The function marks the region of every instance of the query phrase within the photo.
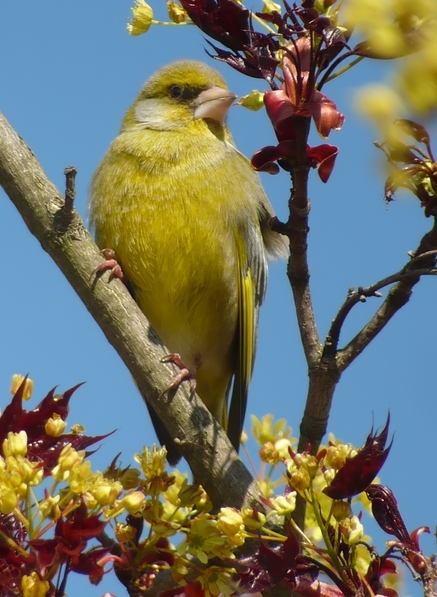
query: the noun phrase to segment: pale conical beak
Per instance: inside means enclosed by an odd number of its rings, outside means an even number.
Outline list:
[[[194,119],[212,119],[223,125],[229,108],[236,98],[236,95],[229,90],[218,87],[211,87],[201,92],[194,102]]]

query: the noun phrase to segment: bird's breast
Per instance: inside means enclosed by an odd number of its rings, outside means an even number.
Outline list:
[[[92,188],[99,188],[99,195],[92,198],[91,213],[99,246],[113,248],[126,275],[134,287],[135,299],[169,349],[181,353],[188,367],[200,357],[199,377],[203,368],[208,370],[208,379],[219,378],[210,384],[224,392],[235,367],[235,338],[238,314],[238,283],[239,269],[236,240],[240,225],[247,216],[247,205],[237,203],[247,192],[239,182],[235,170],[229,173],[229,149],[222,141],[212,156],[204,149],[197,152],[195,165],[190,168],[189,156],[173,149],[165,154],[167,167],[162,164],[163,147],[156,144],[150,153],[120,151],[97,171]],[[173,154],[174,162],[167,160]]]

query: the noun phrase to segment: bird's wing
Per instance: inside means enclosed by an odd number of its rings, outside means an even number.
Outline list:
[[[230,440],[234,447],[238,451],[243,427],[247,403],[248,389],[252,373],[255,354],[259,307],[264,297],[267,279],[267,266],[261,233],[257,223],[251,223],[245,235],[240,234],[237,239],[238,265],[239,274],[238,279],[238,312],[237,363],[234,378],[228,418],[227,432]]]

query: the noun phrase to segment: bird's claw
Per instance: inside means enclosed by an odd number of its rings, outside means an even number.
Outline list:
[[[123,282],[125,277],[123,271],[121,267],[115,258],[115,252],[111,249],[104,249],[100,251],[105,259],[93,270],[93,275],[101,273],[105,271],[110,270],[111,272],[110,276],[120,279]]]
[[[175,375],[172,381],[168,387],[162,392],[161,396],[165,394],[171,390],[177,389],[183,381],[189,381],[190,385],[191,392],[194,393],[196,389],[196,365],[192,368],[186,367],[179,353],[172,353],[167,355],[160,359],[163,363],[171,362],[180,368],[179,374]]]

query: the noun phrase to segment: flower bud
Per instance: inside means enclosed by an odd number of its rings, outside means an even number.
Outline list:
[[[352,516],[352,509],[348,501],[339,500],[334,502],[332,509],[332,513],[335,519],[339,522],[343,520]]]
[[[64,431],[66,426],[66,422],[61,418],[59,414],[55,413],[48,419],[45,424],[45,431],[49,436],[53,437],[57,437],[61,436]]]
[[[23,430],[17,433],[8,432],[7,437],[3,442],[3,452],[5,457],[12,456],[25,456],[27,453],[27,433]]]
[[[187,14],[185,10],[176,2],[168,1],[167,6],[168,15],[172,22],[179,24],[185,22],[187,18]]]
[[[12,377],[12,382],[10,391],[12,395],[15,395],[18,390],[25,379],[25,385],[22,397],[24,400],[28,400],[31,398],[34,382],[29,378],[25,378],[25,376],[18,374],[14,374]]]

